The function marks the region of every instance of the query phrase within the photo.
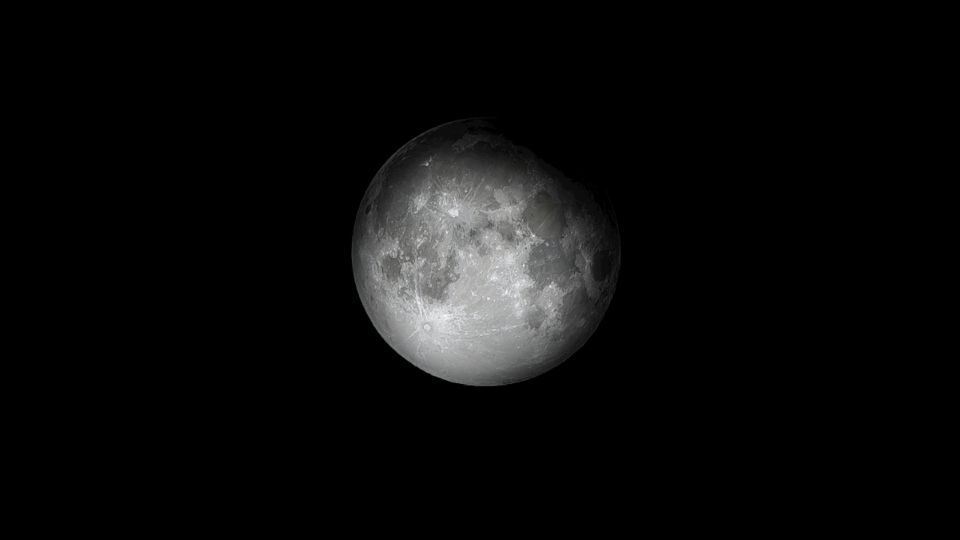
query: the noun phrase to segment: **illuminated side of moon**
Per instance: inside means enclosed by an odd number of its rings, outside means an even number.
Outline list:
[[[528,379],[557,366],[581,347],[598,326],[612,298],[619,273],[620,237],[608,203],[516,144],[488,120],[464,120],[434,128],[407,143],[379,170],[362,200],[355,224],[352,252],[355,280],[361,300],[378,333],[402,356],[425,371],[449,381],[471,385],[503,385]]]

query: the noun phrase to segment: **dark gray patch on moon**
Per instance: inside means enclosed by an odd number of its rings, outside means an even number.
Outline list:
[[[594,256],[591,273],[593,277],[596,281],[603,281],[610,273],[613,266],[614,260],[612,252],[608,249],[604,249],[598,251]]]
[[[549,244],[545,243],[536,245],[531,249],[527,265],[529,275],[540,289],[552,281],[564,284],[569,278],[570,271],[573,266],[573,256],[564,252],[561,246],[555,242]]]
[[[381,264],[385,278],[394,282],[398,280],[400,276],[401,264],[399,260],[393,256],[388,256],[381,259]]]
[[[534,329],[539,329],[542,324],[546,318],[546,314],[543,309],[538,306],[532,309],[528,312],[526,317],[526,321],[529,326]]]
[[[587,316],[592,305],[588,300],[583,289],[575,289],[565,295],[563,299],[561,311],[561,321],[564,326],[569,326],[580,318]]]
[[[549,239],[555,239],[561,236],[565,223],[562,210],[558,201],[546,192],[539,192],[527,206],[523,214],[523,218],[533,233],[540,238]]]
[[[502,221],[496,225],[497,232],[499,233],[505,242],[512,243],[515,241],[516,235],[516,228],[514,224],[504,221]]]

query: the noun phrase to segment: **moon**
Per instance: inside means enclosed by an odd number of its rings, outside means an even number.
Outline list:
[[[352,262],[356,287],[366,312],[379,334],[400,356],[429,374],[456,383],[475,386],[498,386],[531,379],[557,366],[578,350],[596,330],[613,297],[620,267],[620,236],[610,202],[541,159],[530,149],[513,142],[511,134],[489,119],[467,119],[444,124],[417,136],[398,150],[380,169],[367,188],[356,217],[352,243]]]

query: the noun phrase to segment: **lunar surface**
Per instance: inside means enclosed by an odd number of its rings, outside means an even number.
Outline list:
[[[354,227],[352,258],[355,281],[363,306],[380,335],[404,358],[428,373],[452,382],[478,386],[504,385],[532,378],[560,364],[580,348],[597,328],[613,296],[620,265],[620,239],[609,202],[538,158],[529,148],[516,144],[492,120],[472,119],[449,123],[427,131],[404,145],[378,170],[361,203]]]

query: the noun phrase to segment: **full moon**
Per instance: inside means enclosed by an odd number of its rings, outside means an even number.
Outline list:
[[[447,381],[474,386],[504,385],[533,378],[559,365],[577,351],[596,330],[613,297],[620,266],[620,237],[609,201],[539,158],[532,149],[518,144],[491,119],[470,119],[448,123],[421,134],[400,148],[377,172],[361,201],[353,231],[352,260],[355,281],[363,306],[379,334],[401,356],[424,371]]]

